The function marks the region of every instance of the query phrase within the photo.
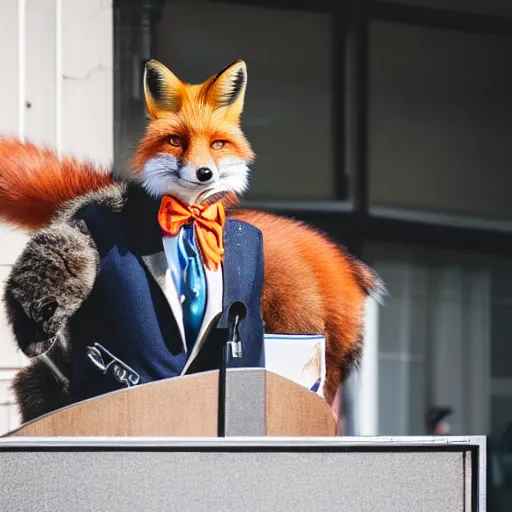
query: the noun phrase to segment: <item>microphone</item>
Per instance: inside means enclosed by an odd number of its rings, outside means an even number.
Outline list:
[[[242,342],[239,330],[241,321],[247,316],[247,307],[242,301],[234,301],[229,307],[227,312],[228,332],[227,340],[222,346],[222,356],[219,374],[218,413],[218,437],[225,437],[226,433],[226,407],[227,381],[226,374],[228,365],[229,353],[231,348],[231,357],[238,359],[242,357]]]
[[[247,307],[242,301],[235,301],[230,305],[228,312],[228,318],[229,332],[227,344],[231,349],[231,356],[234,358],[242,358],[242,342],[239,330],[240,328],[240,322],[247,316]]]

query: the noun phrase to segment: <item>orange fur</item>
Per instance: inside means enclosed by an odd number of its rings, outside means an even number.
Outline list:
[[[296,334],[307,333],[323,333],[327,338],[327,365],[326,398],[330,404],[340,382],[347,376],[360,352],[365,296],[379,285],[377,278],[369,269],[351,257],[322,234],[299,222],[267,213],[238,209],[228,210],[228,216],[245,221],[259,228],[263,234],[265,266],[262,312],[267,332]],[[89,164],[70,158],[60,161],[52,151],[39,149],[29,142],[23,143],[14,139],[0,138],[0,218],[17,226],[32,230],[45,226],[62,204],[91,190],[97,190],[112,183],[112,177]],[[233,205],[237,199],[231,195],[228,204]]]
[[[324,391],[327,401],[331,402],[341,381],[345,379],[360,353],[365,299],[367,292],[377,286],[378,282],[372,272],[347,254],[321,234],[309,227],[296,221],[266,213],[247,210],[234,211],[230,216],[247,222],[259,228],[263,234],[265,267],[262,311],[266,332],[286,334],[325,334],[327,348],[326,361],[327,373]]]
[[[66,202],[90,191],[99,189],[112,183],[112,176],[87,162],[82,162],[70,157],[59,159],[55,153],[49,149],[41,148],[29,142],[24,143],[12,137],[0,137],[0,220],[28,230],[39,228],[49,223],[58,208]]]
[[[327,378],[324,392],[330,405],[338,387],[358,359],[361,347],[365,297],[370,293],[379,291],[380,282],[370,269],[350,256],[321,233],[296,221],[261,212],[233,209],[227,215],[247,222],[259,228],[263,235],[265,266],[262,311],[266,332],[296,334],[325,334],[327,349]],[[145,87],[146,105],[151,121],[133,159],[133,175],[139,175],[147,160],[164,152],[196,168],[205,162],[230,157],[249,162],[255,157],[239,126],[245,88],[245,63],[238,61],[200,85],[184,84],[165,67],[154,61],[147,68]],[[28,229],[36,229],[48,223],[63,203],[92,190],[97,190],[112,183],[112,173],[103,173],[92,165],[69,158],[59,159],[51,151],[12,139],[0,138],[0,219]],[[227,208],[237,206],[237,195],[229,191],[222,200]],[[214,149],[213,141],[227,141],[221,148]],[[233,90],[240,90],[235,97]]]

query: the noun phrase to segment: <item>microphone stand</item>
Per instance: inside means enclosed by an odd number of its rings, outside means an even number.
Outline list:
[[[218,437],[226,437],[226,426],[225,424],[226,416],[227,368],[229,363],[230,357],[235,358],[242,358],[242,342],[239,331],[241,321],[245,316],[246,312],[246,308],[244,304],[240,302],[236,302],[231,305],[228,316],[229,327],[227,340],[222,347],[222,355],[219,373],[219,387],[218,420]]]

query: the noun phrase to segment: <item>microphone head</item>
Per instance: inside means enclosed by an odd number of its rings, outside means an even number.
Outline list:
[[[230,322],[237,316],[241,319],[245,318],[247,314],[247,308],[245,304],[243,302],[239,301],[235,301],[230,305],[228,314],[228,318]]]

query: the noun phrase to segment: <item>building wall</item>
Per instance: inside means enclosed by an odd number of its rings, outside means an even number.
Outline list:
[[[0,135],[14,135],[54,147],[61,153],[72,153],[91,158],[103,164],[109,163],[113,158],[113,74],[112,70],[113,40],[112,0],[1,0],[0,5],[0,67],[4,70],[0,84]],[[17,411],[9,392],[10,381],[18,368],[26,363],[26,358],[16,350],[2,309],[0,313],[0,434],[15,427],[19,422]],[[2,287],[12,265],[26,242],[26,236],[0,224],[0,287]]]

